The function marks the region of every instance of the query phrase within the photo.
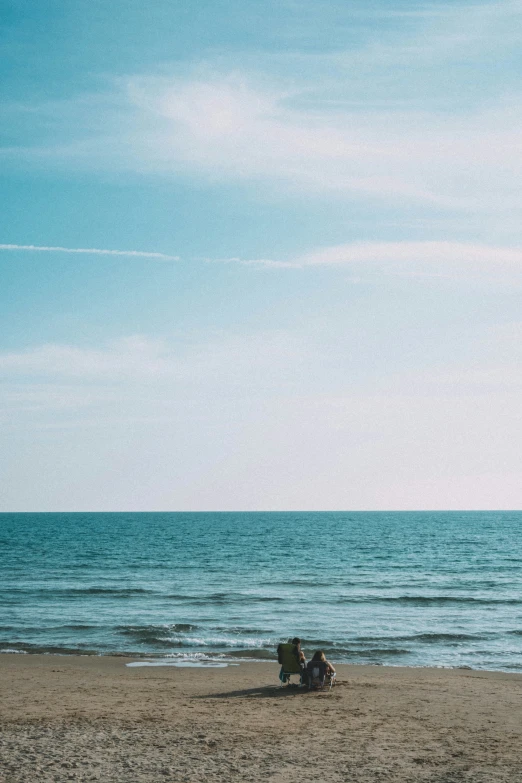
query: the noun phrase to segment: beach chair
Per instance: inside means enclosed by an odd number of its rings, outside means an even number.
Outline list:
[[[328,673],[328,664],[324,661],[310,661],[306,667],[306,672],[309,690],[323,690],[327,687],[329,691],[334,686],[336,674],[335,673]]]
[[[293,676],[299,677],[299,684],[302,684],[302,680],[303,668],[300,663],[299,658],[299,654],[296,646],[291,643],[278,644],[277,652],[278,656],[278,661],[281,665],[281,669],[279,674],[279,678],[281,682],[281,686],[293,684],[289,680]]]

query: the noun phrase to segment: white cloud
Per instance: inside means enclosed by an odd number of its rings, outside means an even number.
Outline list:
[[[310,84],[293,85],[287,89],[258,85],[256,78],[246,73],[237,73],[189,78],[129,78],[125,85],[129,102],[127,126],[113,138],[94,137],[85,152],[92,162],[103,158],[105,164],[164,174],[186,173],[213,180],[250,181],[327,194],[338,199],[357,194],[384,201],[394,198],[439,208],[505,213],[522,205],[519,183],[522,172],[522,144],[519,130],[522,120],[520,94],[501,95],[493,104],[451,113],[434,109],[372,107],[371,101],[361,106],[330,106],[324,93],[309,109],[299,105]],[[339,74],[339,79],[348,80],[347,74]]]
[[[289,259],[227,259],[227,261],[247,265],[280,268],[301,268],[318,266],[345,267],[365,273],[369,272],[407,276],[425,276],[473,279],[473,277],[495,277],[501,280],[519,280],[522,275],[522,248],[486,245],[477,243],[438,241],[414,242],[356,242],[320,248]]]
[[[279,394],[291,393],[309,380],[310,365],[317,359],[305,338],[281,329],[243,335],[217,331],[204,335],[179,335],[167,342],[136,335],[113,341],[97,348],[52,344],[36,346],[26,351],[0,353],[0,420],[5,432],[24,432],[116,430],[126,425],[130,428],[150,426],[187,429],[187,420],[193,420],[197,426],[210,417],[209,428],[218,427],[222,408],[229,419],[240,405],[248,405]]]
[[[460,261],[472,264],[504,264],[522,267],[522,248],[494,247],[479,244],[437,241],[430,242],[373,242],[344,244],[305,254],[297,262],[303,265],[330,264],[360,262],[429,262],[433,261],[452,262]]]
[[[155,259],[164,261],[179,260],[179,256],[167,255],[162,253],[149,251],[127,250],[102,249],[96,248],[70,248],[58,246],[44,246],[9,244],[0,244],[0,250],[10,251],[49,252],[56,252],[70,254],[80,254],[110,256],[116,256],[146,258]]]
[[[441,132],[453,138],[453,127],[426,134],[425,117],[407,115],[387,117],[357,112],[324,110],[320,105],[314,111],[290,107],[290,99],[299,97],[280,90],[262,90],[251,84],[247,75],[233,74],[220,78],[188,80],[143,78],[130,80],[127,87],[130,100],[142,114],[143,125],[128,140],[136,156],[146,165],[161,170],[190,168],[208,176],[231,179],[275,180],[289,185],[341,192],[361,192],[383,198],[392,194],[451,206],[459,194],[437,193],[425,176],[421,182],[418,169],[433,155],[434,140],[442,147]]]
[[[347,267],[367,273],[391,274],[407,276],[446,277],[495,276],[499,279],[518,278],[522,273],[522,247],[497,246],[478,243],[450,241],[418,241],[376,242],[369,241],[346,243],[318,248],[289,258],[261,258],[245,259],[238,256],[218,259],[205,259],[210,263],[229,263],[255,267],[299,269],[309,267]],[[0,250],[40,251],[148,258],[162,260],[178,260],[179,256],[170,256],[162,253],[139,251],[129,251],[0,244]],[[60,352],[73,351],[66,362],[71,369],[76,366],[74,349],[64,346],[45,346],[38,350],[42,367],[54,354],[58,362]],[[16,360],[22,365],[25,361],[20,354]],[[89,352],[81,352],[83,362]],[[3,360],[0,356],[0,367]],[[121,364],[118,358],[116,365]]]
[[[475,58],[479,59],[491,52],[501,54],[510,48],[519,46],[522,41],[520,22],[522,18],[522,6],[519,0],[500,0],[500,2],[455,2],[437,5],[433,4],[424,4],[414,9],[377,9],[377,17],[399,19],[406,22],[398,32],[396,27],[389,32],[385,31],[355,52],[341,55],[350,65],[366,63],[384,65],[391,68],[402,65],[409,66],[416,64],[418,69],[427,65],[439,68]]]
[[[213,181],[249,182],[337,198],[366,197],[395,205],[397,198],[409,205],[505,216],[522,207],[521,93],[518,81],[510,77],[509,63],[493,78],[490,59],[508,50],[517,54],[522,7],[519,2],[450,5],[419,15],[420,22],[410,24],[408,31],[385,30],[383,43],[378,39],[379,25],[348,50],[278,56],[277,68],[266,58],[246,54],[243,60],[228,63],[224,58],[202,64],[185,64],[183,77],[174,71],[171,76],[135,75],[117,79],[113,94],[93,95],[60,105],[37,107],[31,114],[32,129],[41,114],[52,121],[53,136],[32,148],[12,148],[9,156],[31,155],[34,163],[128,169],[148,174],[195,176]],[[463,61],[462,73],[456,69],[454,59]],[[470,81],[470,68],[477,76]]]
[[[174,384],[178,392],[204,383],[216,390],[224,389],[253,388],[260,392],[264,391],[274,383],[290,379],[295,371],[306,365],[311,352],[303,338],[283,330],[274,330],[240,335],[217,330],[203,336],[179,336],[169,343],[137,335],[115,340],[102,347],[94,349],[62,344],[45,344],[25,351],[0,353],[0,375],[8,380],[22,378],[40,383],[42,379],[61,384],[64,379],[77,379],[78,383],[119,384],[123,386]]]
[[[0,373],[7,375],[25,375],[31,377],[49,376],[53,378],[60,377],[75,377],[87,379],[106,378],[122,378],[136,376],[158,375],[165,372],[167,368],[160,343],[136,336],[116,341],[104,349],[86,349],[71,345],[47,344],[22,352],[0,354]]]

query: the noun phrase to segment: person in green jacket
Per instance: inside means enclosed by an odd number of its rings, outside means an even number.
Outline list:
[[[304,654],[301,649],[301,641],[299,637],[295,637],[288,642],[279,644],[277,649],[278,661],[281,665],[279,677],[282,683],[289,682],[291,674],[299,675],[301,685],[303,682],[303,674],[306,664],[306,660]]]

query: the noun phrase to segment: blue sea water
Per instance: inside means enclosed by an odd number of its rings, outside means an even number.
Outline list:
[[[273,513],[96,513],[0,514],[0,651],[71,653],[121,653],[183,661],[202,660],[274,659],[277,642],[298,634],[308,654],[321,647],[333,662],[420,666],[440,666],[522,671],[522,512],[369,512]]]

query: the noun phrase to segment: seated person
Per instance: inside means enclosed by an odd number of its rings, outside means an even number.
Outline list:
[[[318,649],[314,654],[311,660],[313,662],[319,661],[327,663],[327,674],[336,674],[335,669],[331,663],[327,660],[323,651]]]
[[[281,665],[281,669],[279,677],[282,682],[286,682],[291,674],[299,674],[302,682],[302,675],[306,662],[305,656],[300,647],[301,641],[297,636],[287,643],[279,644],[277,649],[278,661]]]
[[[301,638],[296,637],[291,640],[291,644],[295,645],[298,655],[300,667],[304,667],[306,665],[306,661],[305,656],[301,648]]]
[[[325,682],[330,683],[336,675],[335,667],[325,658],[324,650],[317,650],[312,657],[312,658],[307,667],[308,682],[313,684],[313,675],[314,663],[322,664],[320,670],[324,670],[325,678]],[[323,676],[321,672],[321,677]]]

